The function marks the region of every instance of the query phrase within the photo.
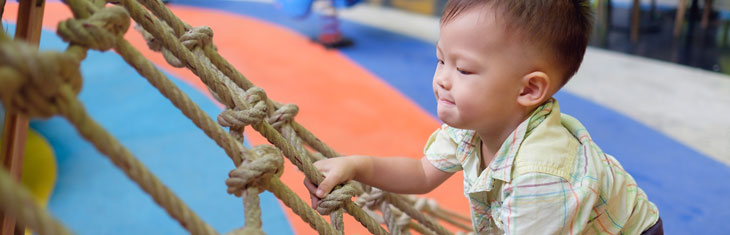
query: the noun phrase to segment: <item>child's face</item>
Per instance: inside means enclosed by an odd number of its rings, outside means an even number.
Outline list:
[[[437,102],[438,117],[445,123],[456,128],[484,131],[493,131],[510,125],[517,114],[521,112],[517,99],[522,89],[522,76],[528,73],[530,68],[525,51],[519,40],[504,31],[504,17],[496,17],[490,6],[472,8],[463,12],[451,21],[441,26],[440,39],[437,45],[437,56],[439,60],[433,79],[433,87]]]

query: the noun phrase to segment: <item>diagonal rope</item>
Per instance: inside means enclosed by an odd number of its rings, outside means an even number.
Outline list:
[[[4,97],[2,104],[9,110],[35,117],[46,117],[57,114],[63,116],[76,128],[80,135],[86,139],[105,155],[130,178],[134,181],[184,227],[196,234],[216,234],[214,230],[204,222],[178,198],[137,159],[111,135],[107,132],[87,114],[82,104],[76,97],[80,87],[73,85],[82,83],[79,70],[80,56],[84,54],[77,54],[78,50],[70,50],[65,53],[40,53],[23,43],[3,43],[0,47],[0,64],[4,65],[2,70],[14,72],[5,74],[13,76],[3,76],[3,83],[16,89],[0,89],[0,97]],[[112,10],[101,13],[109,13],[120,12]]]
[[[224,59],[216,51],[213,46],[203,46],[206,55],[218,68],[222,68],[221,71],[238,85],[245,89],[252,87],[254,85],[249,81]],[[174,28],[177,35],[179,35],[189,28],[189,26],[176,17],[170,10],[158,1],[150,0],[142,0],[141,2],[154,13]],[[323,153],[328,157],[335,157],[339,155],[332,150],[308,131],[296,123],[291,122],[295,132],[296,132],[305,139],[308,145]],[[406,203],[400,202],[395,204],[400,205],[404,211],[420,222],[427,225],[431,228],[444,234],[451,234],[446,229],[442,227],[430,218],[420,215],[410,215],[418,212],[414,209],[409,207]],[[395,200],[405,200],[401,197],[393,196],[395,197],[388,197],[388,201]],[[287,136],[292,136],[288,130],[283,130],[281,133]],[[311,177],[309,178],[318,183],[317,178]],[[307,169],[304,169],[305,174],[307,174]],[[302,155],[308,155],[298,151]],[[293,162],[298,166],[297,162]],[[293,138],[286,138],[291,140]]]
[[[11,63],[14,67],[0,67],[0,79],[4,85],[0,90],[0,97],[7,106],[31,115],[44,117],[59,114],[67,118],[85,138],[106,155],[184,227],[194,234],[215,234],[213,230],[193,213],[133,156],[89,117],[76,97],[81,84],[78,62],[86,56],[86,47],[104,51],[113,48],[131,65],[221,147],[237,166],[241,167],[261,155],[252,153],[241,145],[243,126],[250,125],[281,150],[309,178],[318,184],[324,177],[312,166],[311,159],[322,159],[321,153],[328,157],[335,157],[339,155],[293,120],[298,110],[295,105],[282,105],[268,99],[263,91],[254,87],[250,82],[218,54],[210,39],[212,32],[208,27],[192,28],[180,20],[158,1],[142,0],[147,7],[167,23],[163,23],[134,1],[121,1],[136,21],[150,32],[145,37],[155,39],[168,62],[187,67],[201,79],[218,99],[229,108],[219,116],[219,123],[230,128],[230,134],[224,131],[121,36],[129,26],[128,13],[119,7],[102,8],[104,0],[68,0],[67,3],[78,20],[68,20],[59,24],[58,34],[71,44],[65,53],[44,55],[47,59],[28,60],[28,56],[15,56],[31,62],[27,66],[17,62]],[[352,196],[363,193],[359,183],[342,185],[330,194],[338,198],[331,201],[323,200],[330,207],[323,214],[334,212],[332,221],[337,229],[328,224],[276,177],[266,174],[267,181],[259,178],[257,186],[241,188],[238,194],[245,192],[244,203],[247,227],[233,232],[260,232],[260,212],[257,187],[261,187],[272,192],[321,234],[338,234],[342,232],[341,206],[374,234],[386,233],[375,220],[351,201]],[[401,215],[396,226],[388,204],[381,203],[381,211],[390,218],[389,228],[398,234],[402,228],[411,227],[425,234],[429,233],[417,224],[410,223],[410,216],[440,234],[450,233],[419,210],[430,213],[443,209],[435,207],[423,208],[423,200],[414,202],[396,194],[387,194],[383,198],[409,215]],[[37,79],[43,74],[49,76],[59,75],[60,79],[42,80]],[[303,147],[305,143],[320,153],[313,153]],[[31,78],[26,82],[23,77]]]
[[[241,87],[247,89],[254,85],[225,60],[217,51],[214,46],[204,47],[205,55],[217,66],[223,73]],[[165,6],[158,1],[152,0],[142,0],[141,2],[152,12],[166,22],[173,28],[176,35],[180,35],[186,32],[191,27],[183,22],[177,17]],[[297,135],[292,135],[285,129],[281,131],[286,138],[291,140],[295,137],[288,136],[296,136],[305,140],[308,145],[328,157],[337,157],[339,155],[302,126],[292,120],[290,123]],[[433,229],[437,231],[450,233],[430,218],[421,216],[411,215],[420,222],[429,225]],[[389,197],[389,200],[405,200],[401,197]],[[410,213],[416,212],[409,208],[401,208]],[[446,214],[453,214],[455,213],[441,209],[438,211],[446,211]],[[407,204],[401,203],[395,203],[404,206]],[[296,141],[290,141],[291,144]]]
[[[171,100],[175,106],[182,110],[185,115],[187,116],[210,137],[216,141],[227,153],[234,161],[237,165],[242,161],[239,155],[243,148],[234,138],[227,134],[211,120],[207,116],[199,107],[189,100],[189,98],[183,93],[125,40],[121,39],[116,42],[115,49],[119,54],[152,84],[165,96]],[[308,216],[299,210],[300,214],[304,220],[314,227],[323,227],[316,224],[327,223],[320,218]],[[81,1],[67,1],[73,10],[82,7],[94,12],[95,8]],[[77,10],[75,14],[84,15],[84,13]],[[219,84],[219,89],[225,88],[221,84]],[[326,231],[321,228],[320,231]],[[310,210],[312,208],[305,208]]]
[[[194,54],[186,48],[172,35],[166,34],[161,23],[157,18],[152,16],[140,6],[137,2],[126,0],[121,2],[129,12],[133,19],[141,25],[156,38],[161,39],[162,43],[195,74],[199,76],[203,82],[213,90],[224,104],[228,107],[237,107],[233,100],[235,94],[226,88],[220,80],[215,77],[212,71],[198,60],[194,60]],[[252,127],[266,137],[269,141],[282,150],[285,156],[287,157],[312,180],[318,183],[322,181],[323,177],[316,169],[308,159],[304,159],[300,153],[281,136],[271,125],[266,122],[253,125]],[[344,209],[352,215],[372,233],[377,234],[386,234],[385,230],[351,201],[345,203]],[[241,103],[243,109],[249,109],[249,105],[245,103]]]
[[[39,234],[70,234],[72,233],[58,221],[53,218],[45,209],[40,207],[35,201],[29,191],[17,183],[16,180],[12,179],[4,168],[0,167],[0,211],[4,211],[6,215],[11,215],[17,219],[18,223],[26,226]]]

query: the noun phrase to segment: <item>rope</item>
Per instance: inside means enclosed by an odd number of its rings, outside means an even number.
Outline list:
[[[207,119],[207,115],[175,86],[148,61],[125,40],[120,40],[115,50],[141,74],[145,77],[156,87],[178,107],[187,116],[202,129],[223,148],[234,161],[234,163],[240,162],[240,157],[237,152],[241,145],[224,132],[216,125]],[[297,211],[301,214],[305,214],[301,211],[316,215],[314,211],[305,204],[302,204]],[[286,191],[284,184],[279,184],[279,187],[273,188],[279,192]],[[320,225],[318,225],[319,231],[334,231]],[[306,220],[312,224],[310,215]],[[286,202],[290,202],[291,198],[282,200]],[[329,234],[336,234],[330,232]]]
[[[322,217],[318,215],[316,211],[312,210],[310,206],[300,198],[277,178],[270,178],[263,187],[270,191],[288,207],[299,216],[313,228],[321,234],[331,235],[332,234],[342,234],[325,221]]]
[[[267,98],[263,90],[255,87],[246,92],[246,100],[250,103],[254,103],[254,106],[248,109],[236,108],[231,109],[229,108],[222,112],[218,117],[218,123],[222,126],[233,128],[242,128],[246,126],[261,123],[266,116],[266,104],[261,100]]]
[[[133,18],[144,28],[141,32],[152,49],[161,51],[169,63],[187,67],[204,81],[215,96],[229,108],[218,116],[219,124],[230,128],[231,134],[227,135],[178,89],[122,38],[129,26],[129,16],[123,8],[114,6],[97,10],[104,3],[98,2],[96,6],[86,1],[68,0],[68,4],[77,18],[64,21],[59,24],[59,34],[63,39],[72,43],[66,53],[47,56],[50,60],[35,59],[39,64],[50,63],[41,70],[30,70],[15,63],[1,63],[14,65],[0,67],[0,82],[7,85],[0,88],[0,96],[5,106],[36,116],[46,117],[58,114],[64,116],[76,126],[79,132],[121,168],[175,218],[193,233],[216,233],[204,229],[206,225],[193,214],[188,218],[180,218],[180,213],[187,213],[185,204],[177,205],[173,194],[167,202],[167,189],[115,140],[88,117],[75,96],[80,88],[81,81],[78,66],[79,61],[85,57],[86,50],[77,45],[104,51],[113,48],[167,97],[225,150],[239,168],[230,173],[229,192],[240,196],[245,194],[244,205],[246,209],[246,231],[260,231],[260,209],[258,205],[258,189],[251,185],[264,181],[262,186],[273,192],[288,205],[297,206],[302,200],[285,199],[291,191],[273,176],[281,172],[280,168],[272,167],[269,160],[257,162],[256,156],[263,154],[249,154],[240,144],[244,126],[251,125],[285,153],[287,157],[314,182],[319,183],[323,177],[312,165],[311,160],[322,158],[321,153],[328,157],[336,157],[336,153],[293,120],[298,111],[295,105],[280,105],[268,99],[261,89],[254,88],[252,84],[219,55],[211,42],[212,32],[208,27],[192,28],[180,20],[158,1],[141,0],[149,9],[163,19],[167,24],[161,23],[135,2],[127,0],[122,2]],[[351,201],[351,197],[363,190],[351,183],[335,189],[316,209],[323,214],[333,213],[333,224],[342,232],[340,208],[344,208],[373,233],[384,234],[384,230],[371,218]],[[397,233],[413,224],[406,214],[411,215],[420,222],[441,233],[446,230],[417,211],[424,206],[411,207],[410,203],[397,195],[387,195],[378,200],[391,231]],[[29,76],[33,84],[33,73],[42,74],[38,71],[59,76],[66,84],[48,87],[61,87],[60,91],[44,88],[40,85],[28,86],[21,80]],[[314,212],[304,203],[305,209],[300,208],[298,213],[311,225],[323,233],[336,234],[330,225],[317,225],[323,218],[304,218]],[[389,201],[406,212],[397,219],[392,215],[390,206],[384,200]],[[53,67],[55,60],[70,62],[72,66]],[[309,152],[303,145],[303,141],[320,153]],[[20,99],[18,93],[30,93]],[[249,90],[242,96],[243,89]],[[245,159],[245,165],[238,164]],[[142,176],[135,176],[138,170]],[[179,35],[179,40],[172,35]],[[280,154],[275,154],[280,161]]]
[[[18,184],[16,180],[12,179],[4,168],[0,166],[0,211],[4,211],[6,215],[14,216],[18,223],[26,226],[39,234],[70,234],[72,233],[59,222],[52,217],[47,211],[39,206],[34,200],[30,192]]]
[[[302,163],[302,158],[295,153],[299,151],[292,151],[291,146],[287,145],[283,146],[280,145],[280,137],[269,130],[253,127],[260,132],[278,147],[282,149],[287,157],[311,179],[316,183],[320,182],[321,177],[312,177],[312,175],[317,176],[319,172],[311,170],[311,163]],[[227,76],[242,88],[250,87],[253,85],[249,81],[229,64],[208,44],[203,47],[206,56]],[[176,17],[165,7],[158,2],[154,1],[142,1],[150,10],[170,24],[174,28],[184,29],[189,28]],[[165,45],[172,46],[172,52],[185,56],[185,51],[174,49],[179,47],[175,43],[171,36],[158,32],[152,34],[159,38],[162,38]],[[420,216],[411,216],[435,230],[447,234],[451,234],[439,225],[426,217],[422,215]],[[146,30],[153,31],[158,23],[155,18],[150,22],[141,22]],[[208,84],[211,90],[218,91],[215,86],[212,86],[208,83],[204,73],[199,75],[204,83]],[[216,92],[223,102],[229,106],[231,102],[227,102],[226,96],[231,96],[224,93],[225,96],[221,96],[220,92]],[[132,3],[124,5],[129,9],[132,7],[139,7]],[[416,210],[406,208],[402,208],[404,211],[413,213]],[[151,17],[137,19],[133,13],[132,17],[139,21],[145,19],[151,19]],[[368,221],[369,226],[365,226],[370,229],[374,226],[372,221]],[[195,66],[187,66],[196,74]],[[355,205],[349,204],[348,208],[354,209]],[[398,197],[396,197],[388,200],[398,200]],[[397,205],[406,206],[403,202]],[[361,210],[358,214],[364,214]],[[319,144],[325,145],[319,141]],[[329,153],[335,153],[330,150]],[[183,58],[179,55],[175,55],[177,56]]]
[[[362,207],[365,207],[371,210],[380,209],[382,216],[382,223],[386,224],[391,234],[398,235],[402,233],[404,228],[411,222],[410,218],[400,218],[396,219],[396,214],[399,213],[403,215],[402,213],[393,211],[390,204],[385,201],[386,192],[385,192],[378,188],[367,186],[365,186],[365,192],[360,195],[356,200],[356,204]]]
[[[225,234],[227,235],[265,235],[265,233],[260,229],[248,227],[244,227],[242,228],[236,229],[228,233]]]
[[[4,43],[0,48],[4,64],[3,71],[13,71],[5,74],[24,75],[20,77],[3,77],[3,82],[7,82],[8,86],[15,89],[1,89],[2,97],[12,97],[12,99],[2,99],[8,109],[30,116],[48,117],[48,115],[59,114],[69,120],[83,137],[92,143],[98,150],[104,154],[129,177],[133,180],[184,227],[196,234],[216,234],[214,230],[206,224],[152,174],[149,170],[115,139],[88,116],[85,110],[76,97],[79,85],[73,85],[81,83],[78,71],[78,61],[72,53],[78,50],[69,50],[71,54],[48,53],[38,53],[22,43]],[[11,59],[23,59],[23,65]],[[7,94],[14,91],[16,94]],[[6,48],[16,48],[15,50]]]
[[[116,41],[122,37],[129,27],[130,23],[129,16],[124,8],[117,6],[111,6],[100,10],[94,13],[91,17],[84,19],[70,19],[63,21],[58,24],[57,31],[58,35],[65,41],[100,51],[105,51],[111,49],[116,45]]]
[[[139,25],[137,23],[134,27],[144,38],[149,48],[154,51],[161,52],[164,58],[170,65],[174,67],[179,68],[185,67],[185,65],[167,49],[163,47],[160,41],[154,38],[154,36],[152,35]],[[164,30],[168,31],[168,33],[172,33],[172,29],[168,27],[164,27]]]
[[[0,97],[6,109],[33,117],[50,117],[59,113],[60,105],[64,102],[62,94],[63,87],[67,87],[75,96],[80,90],[82,82],[79,69],[79,61],[74,57],[60,52],[38,52],[36,48],[21,42],[10,41],[0,44],[0,85]]]
[[[433,215],[440,219],[467,231],[474,230],[470,226],[459,222],[451,218],[454,217],[465,221],[472,222],[466,218],[456,214],[452,214],[448,211],[444,211],[443,209],[439,208],[438,203],[433,199],[424,198],[420,198],[410,195],[407,200],[414,202],[414,208],[420,211],[424,211],[425,212]]]
[[[388,193],[372,187],[369,191],[362,194],[358,197],[355,203],[360,206],[371,210],[366,210],[374,219],[380,223],[387,224],[386,219],[372,211],[387,203],[383,203],[384,196]],[[430,235],[435,233],[422,225],[409,220],[404,221],[397,221],[397,225],[401,226],[401,231],[406,234],[408,233],[407,228],[411,228],[422,234]],[[390,208],[391,211],[385,213],[392,213],[393,215],[400,216],[404,214],[396,208]]]
[[[297,152],[308,157],[306,157],[305,161],[313,162],[315,159],[318,160],[323,159],[323,156],[315,154],[305,149],[301,139],[291,127],[290,123],[294,121],[294,118],[298,112],[298,107],[293,104],[287,104],[285,105],[277,105],[278,109],[270,115],[267,121],[269,123],[281,133],[284,138],[295,148]],[[344,202],[340,202],[336,209],[334,208],[330,209],[327,213],[330,217],[330,222],[340,233],[344,233],[343,210],[339,209]],[[343,199],[348,200],[352,196]]]
[[[267,121],[273,128],[280,129],[284,125],[289,123],[293,121],[295,116],[298,114],[299,109],[296,105],[292,104],[287,104],[278,108],[275,112]]]
[[[243,196],[245,217],[245,221],[244,234],[248,234],[263,235],[265,234],[262,228],[261,212],[260,203],[259,193],[262,192],[257,188],[251,187],[246,189]]]
[[[349,184],[345,184],[338,189],[332,191],[328,195],[321,199],[316,209],[319,213],[325,215],[329,214],[334,211],[339,209],[347,202],[351,202],[350,199],[357,194],[357,190],[353,186]]]
[[[137,5],[136,2],[124,1],[122,2],[129,11],[134,19],[153,35],[158,38],[161,38],[164,45],[171,50],[176,57],[181,58],[188,63],[188,68],[197,75],[214,91],[223,103],[230,107],[235,107],[232,103],[230,91],[224,89],[216,83],[213,77],[209,77],[210,73],[205,67],[197,65],[197,61],[191,60],[190,52],[183,49],[179,42],[177,42],[170,36],[158,30],[161,23],[154,18],[150,16]],[[254,125],[254,129],[258,131],[283,151],[286,156],[301,170],[311,179],[318,183],[322,180],[321,174],[313,166],[310,161],[306,161],[302,159],[299,151],[287,143],[285,139],[277,132],[266,123],[262,125]],[[377,234],[382,234],[386,232],[374,221],[370,218],[364,217],[365,213],[349,201],[346,206],[345,209],[363,224],[371,232]],[[210,51],[211,46],[205,46],[206,52]],[[223,72],[228,71],[234,71],[224,69]],[[203,68],[201,71],[195,68]]]
[[[185,62],[188,68],[194,73],[199,76],[204,83],[209,86],[228,107],[235,107],[233,100],[233,94],[223,86],[222,82],[218,80],[212,74],[208,67],[202,66],[201,62],[193,59],[193,54],[171,35],[164,33],[160,28],[161,22],[142,9],[138,3],[133,1],[125,0],[122,3],[135,21],[139,23],[148,31],[157,38],[162,39],[163,44],[178,58]],[[252,126],[277,147],[301,170],[311,179],[317,183],[321,182],[323,178],[320,172],[315,169],[310,161],[305,161],[297,151],[274,129],[266,122]],[[385,231],[374,221],[365,214],[360,208],[350,202],[345,203],[345,209],[374,234],[385,234]],[[206,52],[212,46],[206,46]],[[244,103],[244,109],[248,109]]]
[[[274,176],[279,177],[283,171],[283,160],[280,152],[275,147],[262,145],[254,147],[251,151],[257,152],[256,158],[250,161],[245,162],[229,173],[229,177],[226,181],[226,185],[228,186],[228,193],[240,197],[246,188],[248,188],[255,184],[259,184],[266,179]]]
[[[126,41],[120,40],[115,50],[141,74],[148,79],[152,85],[158,88],[164,96],[168,97],[176,107],[180,108],[186,116],[187,116],[210,137],[226,150],[227,154],[232,158],[237,166],[240,161],[240,157],[237,150],[242,148],[238,142],[224,132],[208,118],[206,114],[196,105],[190,101],[188,97],[173,84],[147,60]],[[298,213],[309,210],[311,215],[316,213],[304,203],[304,207],[299,207]],[[322,231],[334,231],[320,225],[316,227]],[[279,188],[275,188],[280,192],[286,190],[280,187],[286,187],[281,183]],[[311,216],[305,218],[311,218],[307,221],[312,221]],[[336,233],[327,233],[331,235]],[[292,201],[290,199],[284,201]]]

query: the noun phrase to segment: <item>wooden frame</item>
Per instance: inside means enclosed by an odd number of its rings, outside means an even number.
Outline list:
[[[8,110],[5,114],[5,121],[2,134],[2,150],[1,154],[3,161],[3,166],[7,168],[12,177],[20,181],[22,174],[22,167],[25,150],[26,138],[28,130],[29,118],[23,115]],[[45,4],[45,0],[20,0],[19,5],[17,23],[15,38],[24,40],[31,44],[35,45],[39,45],[44,10]],[[14,218],[3,215],[0,230],[0,235],[24,234],[26,230],[19,226],[17,231],[15,218]],[[2,0],[0,6],[4,11],[5,0]]]
[[[684,22],[684,18],[686,13],[687,7],[687,0],[679,0],[679,4],[677,8],[677,12],[675,17],[674,36],[678,37],[681,32],[681,27]],[[709,25],[709,19],[712,12],[713,0],[705,0],[701,23],[701,26],[704,31]]]

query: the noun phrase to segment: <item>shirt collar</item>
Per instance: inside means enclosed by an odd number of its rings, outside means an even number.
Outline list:
[[[492,179],[485,179],[486,176],[506,182],[510,182],[514,160],[523,141],[530,133],[534,129],[546,119],[550,114],[555,113],[560,114],[559,107],[556,100],[552,98],[532,112],[530,117],[521,123],[505,140],[496,154],[494,159],[488,167],[491,172],[487,175],[479,173],[477,182],[473,182],[472,188],[468,191],[472,192],[483,191],[490,191],[492,188]],[[474,131],[470,131],[465,134],[464,138],[465,142],[471,142],[480,143],[478,135]],[[474,156],[479,156],[479,153],[473,153],[480,148],[471,148],[468,154],[477,154]]]

